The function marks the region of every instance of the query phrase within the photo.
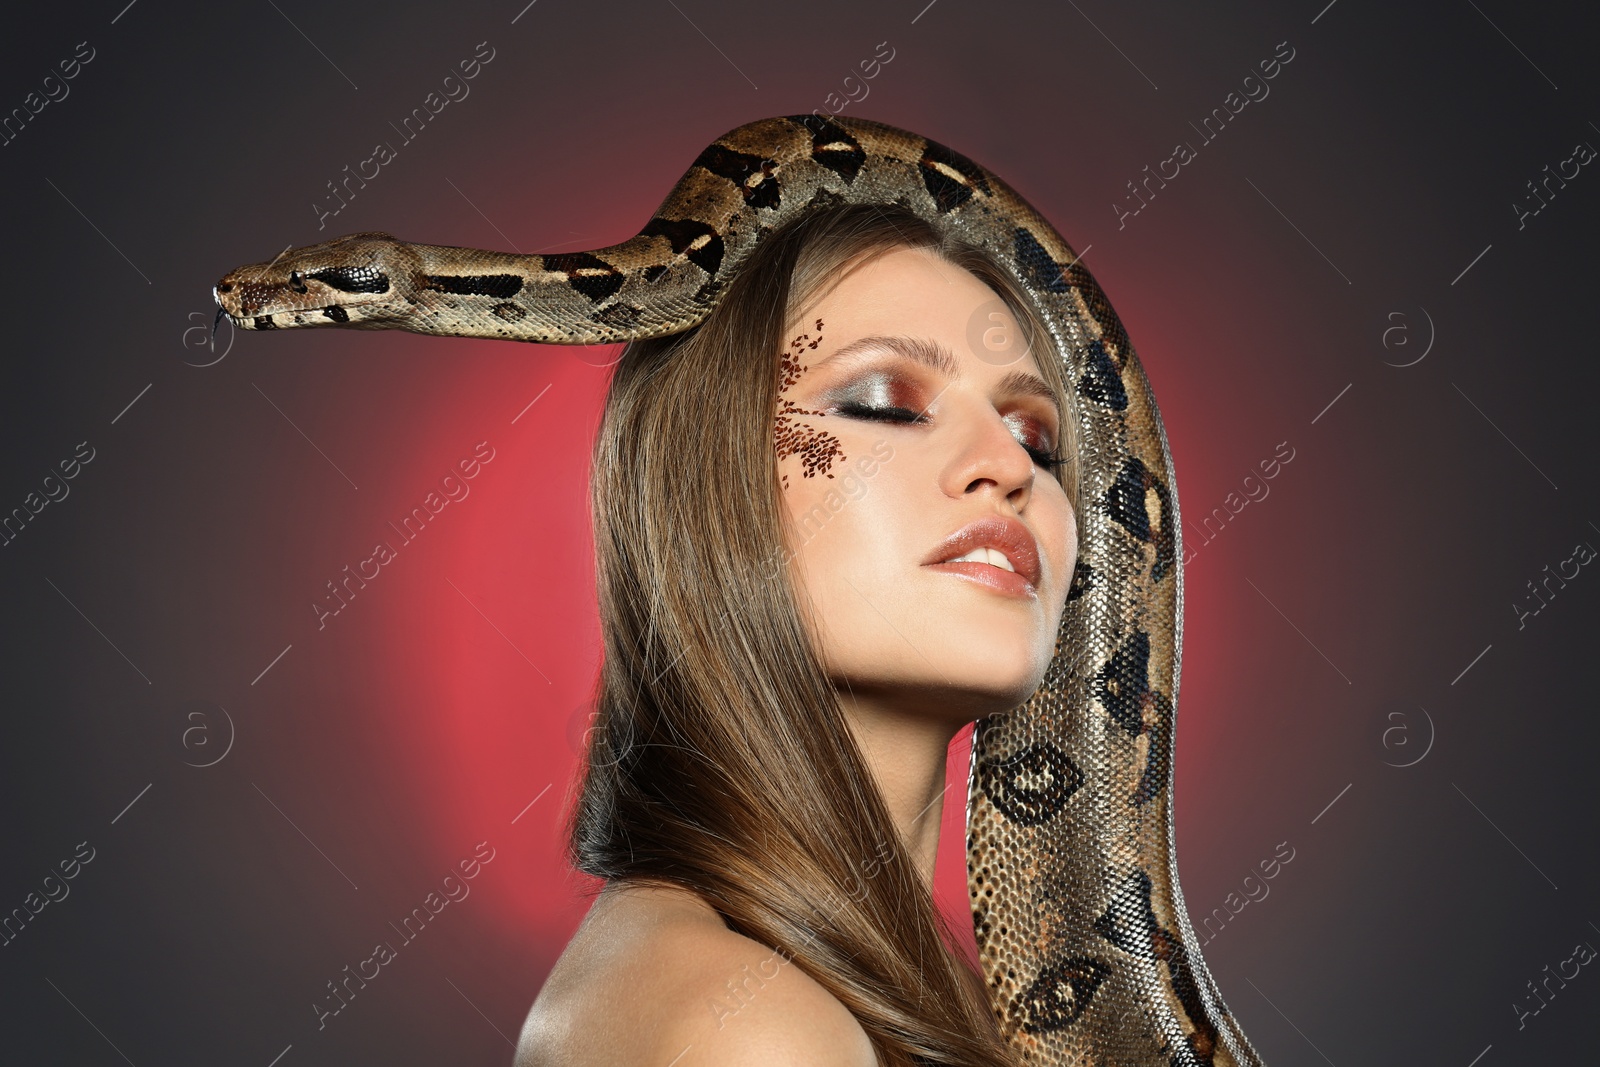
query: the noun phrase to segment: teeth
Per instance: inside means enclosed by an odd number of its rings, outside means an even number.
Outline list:
[[[954,558],[949,562],[959,562],[966,561],[986,563],[1014,573],[1015,569],[1005,555],[996,549],[982,547],[978,547],[961,556]]]

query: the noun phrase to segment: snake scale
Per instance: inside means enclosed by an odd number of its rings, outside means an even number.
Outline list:
[[[245,330],[332,326],[559,344],[603,344],[681,332],[701,322],[761,235],[815,208],[842,203],[897,203],[996,256],[1029,292],[1064,359],[1080,450],[1080,558],[1051,664],[1035,696],[1011,713],[981,722],[974,737],[967,828],[969,888],[982,969],[1000,1032],[1029,1065],[1248,1067],[1262,1063],[1222,1000],[1196,946],[1176,875],[1172,818],[1174,718],[1181,649],[1181,530],[1168,444],[1149,385],[1122,325],[1094,279],[1050,224],[995,175],[957,152],[913,133],[867,120],[805,115],[760,120],[736,128],[705,147],[637,237],[590,252],[527,255],[406,243],[379,232],[346,236],[235,270],[214,287],[222,313]]]

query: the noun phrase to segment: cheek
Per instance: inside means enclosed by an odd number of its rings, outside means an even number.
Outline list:
[[[1056,595],[1057,613],[1063,609],[1077,564],[1079,544],[1075,514],[1063,491],[1060,504],[1054,520],[1058,533],[1055,539],[1056,548],[1051,562],[1057,567],[1055,572],[1058,577]]]
[[[799,416],[821,416],[820,412],[802,408],[786,398],[780,398],[778,412],[774,419],[773,439],[783,487],[787,493],[797,481],[832,483],[835,464],[850,459],[840,439],[823,424],[825,417],[805,420]]]
[[[829,444],[843,460],[833,468],[833,476],[804,477],[799,455],[779,465],[792,475],[782,496],[792,523],[790,549],[798,556],[804,556],[821,570],[853,575],[879,572],[888,560],[904,554],[907,516],[916,514],[916,503],[907,498],[898,467],[904,464],[898,453],[891,462],[878,464],[871,476],[864,476],[854,467],[854,457],[870,455],[873,441],[842,426],[840,436],[828,435]]]
[[[930,536],[919,537],[913,519],[926,508],[926,502],[912,499],[907,487],[909,460],[904,450],[897,448],[892,459],[879,463],[869,477],[857,471],[854,458],[835,468],[835,478],[803,478],[793,469],[783,499],[790,521],[789,539],[790,571],[798,592],[805,592],[839,640],[858,640],[866,633],[883,629],[882,617],[873,609],[892,603],[903,584],[905,572],[934,541]],[[841,451],[851,457],[869,455],[877,438],[840,426]]]

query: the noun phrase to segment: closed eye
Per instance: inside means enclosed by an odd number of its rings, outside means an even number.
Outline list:
[[[875,407],[855,402],[837,404],[834,410],[839,414],[868,421],[884,421],[900,423],[916,423],[929,421],[925,414],[900,406]]]
[[[927,415],[904,407],[895,406],[875,407],[855,402],[845,402],[834,406],[833,411],[838,414],[862,420],[908,424],[919,424],[931,421]],[[1052,471],[1064,465],[1068,461],[1051,450],[1047,450],[1019,441],[1035,463],[1042,468]]]
[[[1027,451],[1037,464],[1047,470],[1053,471],[1067,464],[1067,458],[1051,453],[1047,453],[1028,446]]]

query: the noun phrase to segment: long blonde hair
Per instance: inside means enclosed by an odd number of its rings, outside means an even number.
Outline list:
[[[906,209],[858,205],[816,210],[760,241],[706,320],[689,332],[628,344],[614,372],[594,452],[592,504],[604,660],[596,696],[597,717],[572,816],[569,846],[575,867],[599,878],[675,885],[698,893],[734,930],[782,953],[841,1001],[859,1020],[884,1064],[1012,1065],[1015,1061],[996,1033],[990,1010],[946,946],[932,896],[907,856],[814,647],[800,592],[771,567],[792,535],[781,494],[773,443],[779,360],[792,315],[846,266],[895,247],[925,247],[980,277],[1010,306],[1067,416],[1064,378],[1049,337],[1016,280],[985,252],[948,237]],[[1055,474],[1072,492],[1075,461]]]

